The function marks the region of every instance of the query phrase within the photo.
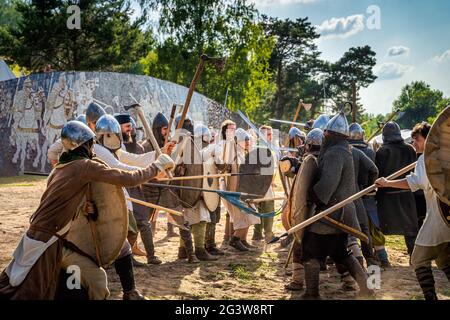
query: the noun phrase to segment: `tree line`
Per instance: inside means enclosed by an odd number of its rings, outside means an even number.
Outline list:
[[[357,105],[355,114],[349,116],[350,122],[353,117],[363,125],[369,135],[385,120],[387,116],[367,114],[359,100],[358,91],[377,80],[372,68],[376,65],[376,54],[370,46],[352,47],[335,62],[323,61],[315,43],[320,36],[307,17],[290,20],[261,15],[253,5],[243,0],[0,0],[0,56],[12,66],[25,69],[28,73],[41,72],[50,65],[54,70],[101,71],[126,72],[147,75],[189,87],[201,54],[226,57],[227,61],[223,73],[219,73],[211,67],[207,66],[197,87],[197,91],[233,110],[240,109],[248,113],[252,119],[260,123],[266,122],[270,116],[291,121],[300,99],[313,105],[309,111],[301,110],[299,117],[301,122],[317,116],[327,108],[335,109],[345,101],[351,101]],[[424,119],[432,120],[450,101],[439,91],[431,89],[425,82],[415,82],[404,87],[399,97],[394,103],[393,110],[402,110],[403,114],[398,121],[403,128],[411,128],[415,123]],[[68,18],[67,8],[74,3],[80,7],[81,29],[70,29],[65,25]],[[140,15],[133,14],[133,3],[139,7]],[[151,19],[156,14],[156,22]]]

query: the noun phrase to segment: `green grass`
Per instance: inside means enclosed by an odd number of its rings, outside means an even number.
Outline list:
[[[394,235],[396,236],[386,236],[386,247],[389,249],[394,249],[398,251],[405,251],[406,253],[406,246],[405,241],[403,236],[398,236]]]
[[[240,281],[245,282],[247,282],[255,279],[254,275],[245,268],[247,267],[241,264],[236,264],[230,263],[229,266],[234,277]]]
[[[0,188],[7,187],[28,187],[35,186],[35,183],[47,179],[47,177],[43,176],[21,175],[22,176],[1,177],[0,178]]]

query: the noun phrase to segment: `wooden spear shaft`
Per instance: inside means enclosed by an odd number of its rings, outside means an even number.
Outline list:
[[[165,144],[164,142],[165,146],[168,142],[172,125],[172,124],[174,120],[175,115],[177,106],[176,104],[173,104],[172,108],[168,125],[168,128],[167,133],[165,139]]]
[[[255,203],[265,202],[272,201],[280,200],[284,200],[287,198],[284,196],[280,196],[278,197],[266,198],[252,199],[248,200],[248,202]]]
[[[233,176],[235,175],[231,173],[224,173],[222,174],[215,174],[203,175],[189,176],[173,177],[172,179],[166,178],[157,179],[157,181],[168,181],[191,180],[209,178],[217,178]]]
[[[134,97],[131,93],[129,93],[130,97],[134,100],[137,106],[135,108],[144,127],[147,137],[150,141],[154,149],[156,154],[156,158],[160,156],[162,152],[154,135],[152,130],[149,125],[145,117],[142,107]],[[173,177],[172,173],[168,170],[165,170],[166,175],[171,179]]]
[[[367,188],[342,201],[318,214],[291,228],[287,232],[287,234],[291,234],[299,230],[308,226],[317,221],[341,208],[350,203],[375,190],[377,185],[373,184]],[[411,170],[416,166],[416,162],[414,162],[401,169],[387,177],[386,179],[390,180],[394,179]]]
[[[186,99],[178,125],[176,129],[181,129],[182,127],[188,111],[192,96],[194,92],[197,83],[203,71],[206,61],[206,57],[207,56],[203,55],[200,57],[200,61],[198,65],[193,79],[191,82]]]
[[[126,197],[126,199],[130,201],[144,206],[158,210],[165,211],[168,213],[179,216],[183,216],[183,214],[181,212],[167,208],[154,204],[137,199],[129,197]],[[157,213],[158,212],[154,213],[157,214]]]

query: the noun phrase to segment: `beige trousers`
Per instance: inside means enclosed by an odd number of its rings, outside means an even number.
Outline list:
[[[67,248],[63,248],[63,255],[61,263],[62,268],[65,269],[71,265],[78,266],[80,270],[80,281],[82,286],[87,289],[90,300],[103,300],[107,298],[110,294],[107,284],[107,275],[104,269],[99,267],[92,261],[88,258],[77,253]]]

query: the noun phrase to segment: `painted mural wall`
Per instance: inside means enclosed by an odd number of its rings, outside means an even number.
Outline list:
[[[16,175],[27,171],[46,173],[50,172],[50,165],[47,160],[47,151],[49,146],[59,138],[61,130],[65,123],[84,113],[89,103],[95,102],[102,106],[107,113],[125,112],[123,106],[134,104],[134,98],[142,105],[149,122],[159,112],[163,112],[168,118],[173,103],[184,104],[188,89],[180,85],[146,76],[119,73],[99,72],[53,72],[55,73],[33,74],[27,77],[0,82],[0,176]],[[229,118],[235,119],[236,115],[221,105],[198,93],[194,93],[190,104],[189,115],[196,121],[200,121],[217,129],[224,119]],[[137,116],[130,110],[132,117],[137,121]]]

